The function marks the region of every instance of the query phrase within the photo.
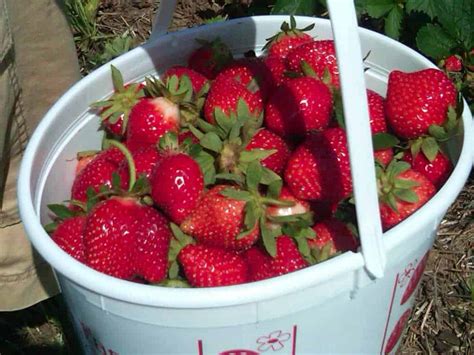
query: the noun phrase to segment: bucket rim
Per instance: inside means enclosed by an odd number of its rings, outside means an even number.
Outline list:
[[[108,276],[92,269],[74,259],[56,245],[44,230],[34,205],[31,187],[31,169],[39,146],[45,132],[54,121],[59,110],[71,100],[64,94],[46,114],[34,132],[27,146],[20,166],[17,189],[20,215],[30,241],[46,261],[58,272],[70,281],[94,293],[110,298],[141,305],[176,308],[211,308],[237,305],[263,301],[303,290],[336,277],[358,270],[364,270],[364,261],[361,253],[347,252],[323,263],[317,264],[295,272],[270,279],[238,285],[209,288],[178,289],[139,284]],[[399,244],[403,238],[398,236],[407,233],[423,221],[426,225],[432,218],[433,210],[443,211],[448,208],[464,185],[472,165],[472,156],[473,132],[471,126],[471,115],[466,106],[463,116],[464,132],[463,142],[458,161],[449,179],[433,198],[411,216],[384,234],[384,246],[387,252]],[[104,65],[72,86],[67,92],[72,93],[86,89],[95,76],[107,70],[112,63],[119,67],[139,51],[153,47],[156,43],[179,36],[179,31],[162,36],[146,43]],[[239,22],[245,23],[274,24],[288,19],[288,16],[274,15],[241,18],[205,26],[215,28],[224,28]],[[420,54],[406,46],[381,34],[359,27],[359,31],[379,40],[393,44],[408,55],[415,56],[428,67],[437,68],[434,64]],[[329,20],[303,16],[295,16],[296,20],[329,23]],[[189,34],[201,32],[202,26],[184,30]],[[433,221],[434,230],[441,221]]]

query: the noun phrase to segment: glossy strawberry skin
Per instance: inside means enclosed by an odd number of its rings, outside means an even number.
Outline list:
[[[292,192],[296,197],[306,200],[328,201],[337,202],[349,196],[352,191],[352,187],[349,158],[345,133],[341,128],[330,128],[322,132],[315,132],[308,135],[306,139],[291,155],[284,173],[285,181]]]
[[[387,125],[385,115],[385,103],[384,98],[375,92],[371,90],[367,90],[367,96],[369,109],[370,125],[372,134],[383,133],[387,132]]]
[[[441,188],[447,180],[453,170],[453,164],[445,154],[440,151],[439,150],[434,160],[431,163],[421,151],[413,158],[412,154],[408,151],[403,154],[402,159],[407,162],[411,165],[413,170],[418,172],[426,176],[435,186],[438,191]]]
[[[272,42],[268,49],[268,58],[286,58],[291,50],[303,44],[308,43],[313,41],[313,39],[310,35],[301,32],[297,35],[293,34],[291,35],[287,35],[279,37],[276,41]]]
[[[310,247],[316,247],[320,249],[329,243],[331,243],[331,247],[330,254],[332,255],[338,252],[352,251],[356,253],[359,243],[353,234],[349,229],[346,224],[334,218],[331,218],[317,223],[312,227],[316,234],[316,237],[308,240],[308,244]]]
[[[180,125],[180,116],[178,106],[162,96],[157,98],[145,98],[140,100],[132,109],[130,113],[127,129],[127,145],[131,151],[135,151],[156,144],[161,136],[162,136],[168,131],[178,133]]]
[[[270,93],[287,80],[289,79],[285,74],[287,70],[286,66],[286,62],[283,58],[277,57],[267,57],[264,59],[264,63],[268,69],[270,73],[271,79],[271,89]]]
[[[171,237],[171,232],[168,225],[169,221],[162,214],[152,207],[146,206],[141,206],[139,212],[139,218],[140,222],[137,227],[136,242],[136,253],[134,265],[136,273],[149,282],[156,283],[161,281],[166,277],[168,266],[168,255]]]
[[[248,268],[246,262],[241,256],[234,252],[225,250],[219,248],[201,245],[197,245],[189,244],[181,250],[178,256],[178,260],[183,267],[186,278],[191,285],[197,287],[210,287],[225,286],[246,283],[248,280]]]
[[[212,84],[204,105],[204,116],[209,123],[215,123],[214,113],[216,108],[220,108],[227,116],[232,112],[236,112],[239,100],[242,99],[247,105],[249,109],[255,116],[259,116],[263,110],[263,101],[258,91],[254,93],[250,91],[242,84],[230,77],[222,77],[218,80],[216,79]]]
[[[452,72],[459,72],[462,70],[463,64],[461,59],[454,55],[451,55],[445,59],[445,67],[447,71]]]
[[[330,40],[320,40],[318,41],[314,41],[300,45],[289,52],[287,56],[287,66],[290,71],[301,72],[301,62],[304,61],[308,63],[320,78],[322,79],[327,68],[331,76],[331,83],[334,87],[339,88],[339,73],[336,60],[334,41]]]
[[[399,71],[392,71],[389,76],[386,101],[386,114],[388,122],[393,131],[400,137],[408,139],[416,138],[428,132],[428,128],[432,125],[443,125],[446,118],[448,107],[453,105],[455,108],[457,94],[454,85],[444,73],[435,69],[426,69],[419,71],[410,73],[406,73]]]
[[[392,160],[394,156],[393,149],[391,148],[387,148],[385,149],[380,149],[375,151],[374,154],[374,159],[380,163],[385,166],[388,166],[389,164]]]
[[[83,238],[84,230],[86,223],[86,216],[76,216],[65,219],[61,222],[51,236],[54,242],[55,241],[57,245],[67,253],[79,261],[83,263],[85,259],[84,254],[84,249]]]
[[[220,194],[221,190],[230,187],[225,185],[216,185],[209,190],[202,196],[193,212],[189,215],[181,225],[181,228],[183,232],[194,237],[199,243],[231,250],[245,250],[252,246],[258,238],[259,232],[257,228],[248,235],[240,239],[235,238],[243,231],[244,211],[245,202],[229,198]]]
[[[260,149],[267,150],[276,150],[276,152],[261,161],[261,165],[273,171],[278,174],[282,174],[290,155],[290,150],[287,143],[279,136],[272,132],[264,128],[262,128],[254,135],[246,147],[246,150]]]
[[[422,174],[411,169],[399,174],[397,178],[416,182],[420,185],[415,187],[411,190],[418,196],[418,202],[413,203],[397,200],[397,211],[395,211],[388,205],[384,203],[380,203],[380,211],[383,229],[388,230],[405,219],[412,214],[428,201],[436,192],[435,186]]]
[[[161,159],[162,157],[155,146],[147,146],[149,147],[142,148],[132,153],[132,156],[134,161],[136,172],[136,177],[144,176],[149,180],[155,167]],[[123,189],[128,189],[129,185],[129,163],[125,158],[120,164],[117,171],[121,179],[121,185]]]
[[[301,137],[310,131],[325,129],[329,124],[331,116],[333,102],[332,95],[328,87],[320,81],[314,78],[306,77],[302,77],[289,80],[277,88],[270,98],[265,108],[265,124],[268,129],[277,134],[283,137]]]
[[[303,268],[309,266],[308,262],[301,255],[294,241],[289,236],[278,236],[276,241],[277,249],[277,255],[273,258],[258,246],[255,246],[245,252],[244,256],[249,267],[249,275],[250,281],[255,281],[262,280],[286,274]]]
[[[204,181],[202,172],[198,164],[194,159],[187,155],[182,153],[168,155],[162,158],[155,168],[151,178],[151,195],[153,200],[169,217],[174,222],[178,224],[182,223],[187,216],[196,208],[199,199],[203,192],[204,186]]]
[[[220,72],[216,78],[218,80],[232,78],[247,88],[248,88],[253,80],[257,83],[257,89],[264,102],[270,93],[270,89],[273,87],[272,80],[272,74],[261,58],[242,58],[233,61]],[[250,90],[254,92],[256,90]]]
[[[115,277],[123,279],[129,279],[134,275],[135,271],[134,263],[135,255],[135,245],[138,223],[139,225],[140,206],[134,199],[130,198],[113,197],[95,205],[88,215],[84,232],[84,243],[86,264],[96,270]]]
[[[112,187],[112,174],[117,171],[120,162],[124,156],[117,148],[111,148],[97,154],[77,175],[73,183],[71,190],[71,199],[85,202],[87,198],[87,190],[90,186],[97,192],[99,187],[103,185],[108,187]]]
[[[196,94],[200,92],[203,88],[209,81],[205,76],[191,69],[184,66],[173,66],[166,71],[164,75],[164,80],[165,80],[175,75],[179,78],[185,75],[188,76],[192,84],[193,90]]]

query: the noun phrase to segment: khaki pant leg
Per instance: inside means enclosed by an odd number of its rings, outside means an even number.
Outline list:
[[[6,175],[6,181],[0,215],[0,311],[22,309],[45,299],[57,293],[58,289],[51,269],[41,257],[34,251],[25,235],[18,216],[16,197],[16,188],[17,172],[26,143],[37,124],[48,109],[67,88],[80,78],[79,69],[72,37],[63,13],[56,0],[0,0],[0,169],[0,179]]]

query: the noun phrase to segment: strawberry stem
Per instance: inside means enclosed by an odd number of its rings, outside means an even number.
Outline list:
[[[106,147],[107,146],[113,146],[119,149],[124,155],[127,161],[129,170],[129,185],[128,192],[132,192],[136,181],[136,168],[135,163],[133,157],[131,153],[125,145],[115,140],[111,140],[107,139],[104,142]]]

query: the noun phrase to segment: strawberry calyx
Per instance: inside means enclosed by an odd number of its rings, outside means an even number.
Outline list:
[[[121,118],[123,121],[121,126],[122,134],[124,134],[126,130],[129,115],[131,110],[140,99],[144,97],[144,91],[141,84],[135,83],[124,85],[123,77],[120,71],[115,66],[111,65],[111,73],[114,90],[114,92],[111,97],[106,100],[96,102],[91,104],[91,107],[100,109],[100,115],[102,122],[107,121],[108,124],[116,125]]]
[[[439,142],[443,142],[447,141],[458,133],[460,125],[463,108],[463,102],[462,95],[458,92],[458,99],[456,107],[450,106],[448,108],[446,119],[442,126],[438,125],[431,125],[428,130],[429,135],[434,138]]]
[[[200,48],[210,51],[210,56],[207,64],[212,65],[215,72],[218,72],[233,60],[233,56],[231,51],[229,47],[218,37],[213,40],[209,41],[202,39],[195,39],[202,47]]]
[[[419,186],[418,182],[406,179],[399,178],[398,176],[411,168],[410,164],[406,162],[395,159],[384,169],[380,166],[376,166],[377,185],[379,200],[389,206],[393,211],[398,212],[397,201],[402,201],[408,203],[416,203],[419,199],[417,194],[413,190],[414,187]]]
[[[65,220],[73,217],[82,216],[86,214],[86,208],[85,204],[79,201],[70,201],[76,208],[72,208],[62,204],[48,204],[47,206],[50,211],[54,214],[53,221],[45,225],[44,226],[45,231],[50,234],[54,232],[60,223]]]
[[[310,31],[315,27],[315,23],[298,30],[297,26],[296,21],[293,15],[290,15],[290,23],[284,21],[281,26],[279,32],[273,36],[266,39],[267,42],[263,48],[263,50],[267,49],[270,45],[280,40],[284,37],[299,37],[303,36],[305,31],[306,32]]]
[[[190,236],[183,233],[179,227],[175,223],[170,223],[170,228],[172,232],[173,236],[170,242],[170,246],[168,254],[168,278],[163,282],[159,284],[161,285],[169,287],[189,287],[189,285],[186,286],[186,281],[179,275],[180,271],[179,264],[177,260],[179,254],[183,248],[190,244],[196,244],[195,240]]]

